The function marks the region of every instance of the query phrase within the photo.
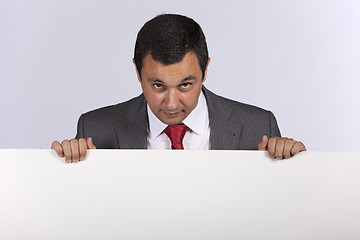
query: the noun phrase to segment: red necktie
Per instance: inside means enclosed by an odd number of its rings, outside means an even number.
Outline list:
[[[172,144],[172,149],[184,149],[182,141],[187,130],[189,129],[188,126],[187,126],[183,124],[180,124],[176,125],[170,125],[165,128],[164,133],[169,137]]]

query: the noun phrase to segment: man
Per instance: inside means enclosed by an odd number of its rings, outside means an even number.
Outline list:
[[[184,16],[171,14],[164,14],[156,17],[146,23],[139,32],[137,37],[133,62],[136,68],[137,76],[142,88],[143,94],[126,102],[102,108],[84,114],[79,118],[76,138],[72,140],[54,141],[52,147],[60,157],[65,157],[65,162],[77,162],[85,159],[87,149],[103,148],[110,149],[217,149],[269,150],[269,157],[283,159],[306,150],[305,146],[300,142],[287,138],[282,138],[274,115],[269,111],[230,100],[216,95],[203,86],[206,79],[207,68],[210,62],[205,37],[199,25],[193,20]]]

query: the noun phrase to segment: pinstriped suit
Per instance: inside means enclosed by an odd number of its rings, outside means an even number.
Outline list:
[[[226,99],[215,94],[203,87],[203,91],[208,105],[210,130],[210,143],[211,149],[222,150],[255,150],[263,135],[267,135],[269,137],[280,136],[280,132],[274,115],[269,111],[253,106]],[[147,149],[148,120],[146,102],[142,93],[141,95],[126,102],[115,105],[97,109],[81,115],[79,119],[76,138],[83,138],[92,137],[94,143],[97,148],[104,149]]]

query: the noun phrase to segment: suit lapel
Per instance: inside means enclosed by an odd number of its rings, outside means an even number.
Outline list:
[[[239,149],[239,144],[241,136],[242,128],[243,126],[239,123],[232,120],[231,117],[232,109],[228,102],[229,100],[223,98],[216,95],[210,91],[203,87],[203,91],[207,101],[208,108],[209,114],[210,136],[210,143],[211,149],[216,150],[230,150]]]
[[[148,118],[147,114],[146,105],[146,101],[142,93],[140,96],[130,101],[127,106],[124,112],[120,113],[124,115],[115,130],[117,139],[118,145],[120,149],[146,149],[147,147]]]

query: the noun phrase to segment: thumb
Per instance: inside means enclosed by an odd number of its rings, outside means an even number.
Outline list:
[[[266,150],[266,149],[268,142],[268,138],[265,134],[262,138],[261,142],[258,144],[258,150]]]
[[[88,137],[87,140],[88,149],[96,149],[96,147],[93,142],[91,137]]]

